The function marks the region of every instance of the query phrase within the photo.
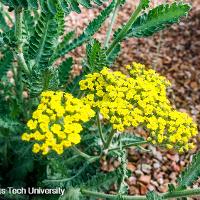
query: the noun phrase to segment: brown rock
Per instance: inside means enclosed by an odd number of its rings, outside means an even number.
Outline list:
[[[134,186],[130,186],[129,189],[129,194],[131,195],[135,195],[140,194],[140,192],[138,188]]]
[[[131,178],[130,176],[127,182],[128,182],[128,185],[133,186],[131,185],[136,185],[136,177],[132,176]]]
[[[145,184],[140,184],[140,193],[141,195],[145,195],[146,194],[148,189],[147,186],[143,185]]]
[[[127,166],[128,167],[126,168],[132,172],[136,170],[136,169],[135,165],[131,162],[128,162]]]
[[[139,181],[145,184],[149,184],[151,180],[151,176],[147,175],[142,175],[139,179]]]
[[[168,185],[167,184],[163,184],[165,185],[161,185],[159,188],[159,191],[163,193],[168,191]]]
[[[180,172],[180,166],[178,165],[174,162],[173,161],[171,165],[173,170],[177,172]]]
[[[190,83],[191,88],[195,90],[199,89],[198,88],[198,85],[196,81],[195,83],[194,81]]]

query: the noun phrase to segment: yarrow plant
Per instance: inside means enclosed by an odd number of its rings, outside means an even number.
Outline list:
[[[148,129],[151,135],[146,139],[154,144],[164,144],[169,149],[175,148],[179,150],[179,152],[187,151],[194,147],[193,143],[189,143],[190,137],[197,135],[197,126],[187,114],[176,111],[171,106],[166,94],[166,87],[171,84],[163,77],[159,75],[153,70],[145,70],[145,66],[137,63],[132,63],[134,64],[126,66],[129,73],[129,77],[118,71],[113,73],[110,69],[105,68],[99,73],[95,73],[86,75],[86,79],[80,82],[80,89],[88,92],[85,98],[85,102],[93,108],[96,108],[103,116],[107,120],[112,124],[113,129],[122,132],[129,127],[135,127],[142,126]]]
[[[153,144],[161,144],[165,146],[169,149],[173,148],[178,149],[180,153],[193,149],[194,144],[189,142],[193,136],[196,136],[198,132],[196,123],[185,113],[178,112],[172,108],[166,94],[166,87],[170,85],[169,81],[159,75],[153,70],[146,70],[144,65],[137,63],[126,66],[130,75],[128,76],[118,71],[112,72],[109,68],[105,68],[98,73],[88,74],[85,80],[80,81],[80,89],[86,92],[86,96],[80,99],[74,98],[71,94],[62,92],[46,91],[41,94],[41,101],[37,110],[33,112],[32,119],[28,121],[27,126],[31,132],[22,134],[22,140],[26,141],[35,140],[43,144],[35,143],[33,147],[33,152],[37,153],[41,151],[44,155],[50,152],[51,149],[59,154],[63,154],[63,149],[71,146],[80,143],[81,137],[79,133],[83,130],[81,123],[89,121],[89,119],[95,116],[95,111],[103,116],[104,119],[111,123],[114,131],[124,132],[127,127],[136,127],[141,126],[147,128],[151,135],[146,139]]]
[[[41,151],[43,155],[47,154],[51,149],[55,151],[58,155],[63,153],[63,149],[72,146],[72,145],[80,143],[81,138],[79,133],[83,130],[81,123],[86,122],[92,117],[94,117],[94,112],[89,105],[84,104],[80,99],[74,98],[71,94],[62,92],[46,91],[41,94],[41,102],[38,106],[37,110],[33,112],[32,119],[28,121],[27,125],[30,131],[29,133],[24,133],[22,136],[22,140],[27,141],[34,140],[42,143],[35,143],[33,147],[33,152],[37,153]]]
[[[191,163],[183,170],[178,179],[176,185],[170,184],[167,193],[159,193],[155,191],[148,191],[145,196],[129,195],[129,187],[126,180],[133,174],[127,169],[128,157],[127,148],[134,148],[142,151],[150,145],[158,146],[164,150],[185,153],[195,148],[195,137],[198,133],[197,125],[189,115],[174,109],[167,97],[167,88],[171,86],[169,81],[154,70],[148,69],[142,64],[134,62],[124,68],[124,72],[111,70],[121,50],[121,43],[130,38],[142,38],[151,36],[155,33],[179,22],[181,18],[187,15],[191,7],[187,3],[179,2],[160,4],[154,8],[150,7],[150,0],[141,0],[127,21],[117,30],[113,31],[115,20],[119,10],[127,2],[120,0],[114,0],[105,4],[100,0],[86,0],[82,1],[74,0],[8,0],[1,0],[0,5],[0,128],[0,184],[2,188],[11,187],[11,182],[13,187],[33,187],[50,188],[61,187],[65,189],[64,196],[54,195],[48,198],[55,200],[86,200],[91,199],[156,200],[176,198],[184,198],[200,195],[200,188],[192,189],[193,183],[200,177],[200,153],[194,155]],[[102,7],[101,11],[88,25],[78,37],[72,27],[67,26],[70,30],[66,31],[66,17],[72,12],[81,13],[81,6],[87,9],[92,8],[94,3]],[[86,54],[82,61],[82,72],[73,79],[71,73],[75,63],[69,53],[78,47],[86,43]],[[110,24],[104,42],[92,38],[109,16],[111,16]],[[28,194],[16,196],[6,193],[1,195],[3,199],[25,199],[46,200],[46,196],[40,195],[33,197]],[[113,167],[113,171],[105,173],[102,169],[102,164],[111,160],[117,160],[118,165]],[[142,137],[137,132],[137,128],[142,128],[147,135]],[[115,183],[115,194],[109,194],[110,188]]]

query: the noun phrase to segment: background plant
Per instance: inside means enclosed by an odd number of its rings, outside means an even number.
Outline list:
[[[107,155],[107,158],[114,157],[120,160],[121,164],[119,168],[113,172],[106,174],[100,171],[99,162],[92,152],[102,153],[101,140],[99,134],[91,134],[98,132],[98,126],[102,125],[102,131],[105,135],[111,128],[99,123],[98,119],[86,124],[84,128],[84,137],[80,147],[86,153],[92,157],[88,157],[75,149],[69,149],[60,157],[53,155],[47,158],[35,156],[31,153],[31,146],[21,141],[20,137],[25,128],[25,124],[38,104],[38,97],[41,92],[47,90],[61,90],[69,92],[76,96],[81,96],[78,83],[85,75],[91,72],[98,72],[105,66],[112,66],[120,51],[120,45],[122,41],[131,37],[147,37],[179,21],[179,19],[187,14],[190,8],[188,4],[182,3],[164,4],[152,9],[148,9],[149,3],[147,0],[140,1],[138,6],[129,19],[120,29],[115,31],[113,39],[109,40],[112,32],[112,28],[118,9],[126,2],[118,1],[112,1],[88,26],[79,37],[75,37],[73,32],[64,33],[64,19],[71,11],[80,12],[79,4],[87,8],[91,8],[91,2],[87,1],[64,0],[56,1],[35,1],[23,0],[19,1],[9,0],[11,1],[1,0],[0,25],[1,32],[0,39],[2,57],[0,63],[0,77],[1,99],[0,110],[1,116],[0,125],[1,147],[0,151],[1,155],[1,186],[10,186],[10,181],[15,186],[41,185],[44,187],[48,185],[53,187],[58,186],[66,187],[68,190],[64,196],[59,199],[72,199],[75,190],[78,194],[76,198],[88,199],[88,196],[114,199],[121,198],[129,199],[140,198],[155,199],[186,196],[193,194],[198,194],[200,190],[185,190],[187,186],[191,186],[192,182],[198,178],[198,154],[195,158],[192,163],[180,177],[178,187],[170,186],[168,193],[161,196],[152,192],[147,194],[147,197],[130,197],[124,196],[127,192],[127,188],[124,180],[128,175],[126,168],[126,151],[122,148]],[[69,80],[70,72],[73,66],[73,59],[67,55],[57,67],[54,63],[65,55],[83,44],[86,44],[86,55],[83,61],[83,73],[70,82]],[[93,39],[93,35],[97,32],[109,15],[112,15],[112,22],[106,38],[105,44]],[[120,137],[121,144],[118,145],[132,146],[141,144],[145,141],[141,138],[134,135],[125,134]],[[94,192],[95,191],[105,191],[109,190],[109,186],[115,182],[119,183],[119,195],[110,195]],[[15,16],[14,20],[10,16],[10,11],[14,11]],[[97,5],[101,5],[102,1],[94,1]],[[50,197],[57,200],[60,197]],[[17,197],[6,197],[12,199]],[[8,76],[5,75],[9,72]]]

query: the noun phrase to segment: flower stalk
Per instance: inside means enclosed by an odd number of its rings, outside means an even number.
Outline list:
[[[108,149],[112,141],[113,137],[115,133],[115,131],[113,128],[109,135],[105,145],[105,147],[104,145],[105,149]]]
[[[22,48],[23,47],[22,36],[22,24],[23,10],[21,8],[17,8],[16,10],[15,8],[15,37],[17,41],[17,52],[15,53],[19,66],[22,67],[22,68],[26,74],[30,74],[30,71],[25,61]]]
[[[120,0],[115,0],[118,2],[116,2],[112,17],[111,18],[111,19],[108,30],[106,37],[105,44],[105,45],[103,46],[108,47],[110,39],[114,24],[116,20],[117,15],[120,7]]]
[[[101,113],[97,112],[97,124],[99,132],[100,137],[103,144],[105,147],[106,142],[103,135],[101,124],[100,118],[100,114]]]
[[[79,155],[84,158],[89,159],[92,157],[87,154],[81,151],[77,148],[75,147],[77,146],[72,146],[72,149]]]
[[[129,20],[126,24],[121,30],[117,36],[111,44],[109,48],[108,48],[106,53],[108,54],[106,55],[109,55],[118,43],[122,40],[123,40],[129,30],[135,21],[142,10],[143,8],[143,3],[141,0],[140,3],[136,9],[132,14]]]
[[[124,149],[135,146],[144,145],[142,144],[146,144],[149,142],[147,141],[141,141],[139,142],[135,142],[128,144],[124,145],[123,144],[121,148]],[[121,149],[118,147],[115,148],[109,149],[109,151],[113,151]]]

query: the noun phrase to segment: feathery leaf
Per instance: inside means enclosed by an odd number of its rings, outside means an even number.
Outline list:
[[[3,52],[3,58],[0,59],[0,80],[4,74],[5,75],[8,70],[11,66],[13,59],[13,54],[12,52],[8,50],[9,51]]]
[[[91,2],[93,2],[97,5],[99,6],[102,5],[103,1],[101,0],[19,0],[2,0],[2,3],[5,5],[10,7],[11,9],[20,8],[39,9],[37,8],[41,7],[43,11],[50,13],[54,15],[57,13],[58,9],[58,4],[64,13],[68,14],[72,11],[79,13],[81,12],[81,10],[79,6],[81,5],[86,8],[91,8],[92,6]]]
[[[87,68],[88,68],[90,72],[99,71],[104,67],[108,65],[107,59],[106,56],[105,50],[101,48],[101,43],[97,40],[95,39],[93,40],[87,44],[86,50],[87,58]]]
[[[178,183],[180,187],[192,186],[193,183],[199,178],[200,174],[200,153],[197,153],[197,154],[193,156],[192,162],[188,165],[180,175],[180,177],[178,179]]]
[[[79,46],[80,46],[85,42],[89,40],[100,28],[103,23],[107,18],[109,16],[113,9],[115,4],[113,0],[112,3],[107,7],[93,20],[92,20],[84,31],[79,37],[74,39],[70,44],[66,44],[62,49],[59,49],[58,54],[56,57],[58,58],[58,57],[62,56],[71,51]]]
[[[134,24],[133,24],[126,37],[147,37],[152,35],[157,32],[166,28],[170,25],[174,24],[179,22],[180,18],[187,15],[190,9],[191,8],[189,4],[183,3],[178,3],[176,2],[171,4],[164,4],[160,5],[146,13],[138,17]]]
[[[50,64],[49,62],[51,57],[53,53],[53,48],[55,44],[57,37],[57,28],[58,28],[56,20],[54,19],[49,15],[43,12],[42,13],[38,22],[36,26],[34,35],[31,37],[30,41],[29,50],[29,54],[31,59],[34,59],[35,63],[36,66],[40,66],[40,68],[42,68]]]
[[[62,63],[59,67],[58,65],[59,80],[61,85],[66,84],[67,82],[68,77],[69,79],[70,72],[72,68],[73,63],[73,59],[70,57],[68,58],[63,62]]]

